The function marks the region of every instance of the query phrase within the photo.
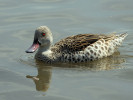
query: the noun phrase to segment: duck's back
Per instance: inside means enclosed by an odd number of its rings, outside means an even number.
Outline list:
[[[71,36],[61,40],[62,41],[57,42],[51,49],[53,53],[54,51],[54,55],[58,55],[58,59],[59,57],[60,61],[67,62],[83,62],[93,60],[95,59],[104,57],[112,55],[115,51],[117,47],[121,44],[123,40],[126,36],[128,34],[124,34],[116,35],[115,34],[105,35],[99,34],[101,35],[93,34],[78,34],[80,35]]]

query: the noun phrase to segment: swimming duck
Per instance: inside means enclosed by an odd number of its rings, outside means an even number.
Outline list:
[[[112,34],[105,34],[107,35],[101,34],[80,34],[67,37],[52,45],[53,41],[53,38],[52,33],[48,27],[46,26],[39,26],[35,31],[34,40],[32,45],[27,51],[26,49],[26,53],[32,53],[36,51],[38,49],[37,53],[35,55],[35,59],[43,61],[46,63],[65,62],[70,62],[74,63],[91,61],[94,60],[109,56],[113,54],[121,44],[124,39],[127,35],[127,33],[119,34],[120,35]]]

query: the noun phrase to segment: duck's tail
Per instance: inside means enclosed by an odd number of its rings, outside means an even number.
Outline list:
[[[126,37],[128,34],[127,33],[123,33],[115,36],[117,37],[113,40],[115,40],[115,44],[118,46],[120,46],[122,42]]]
[[[127,32],[125,33],[119,34],[118,37],[121,38],[126,39],[124,38],[128,35]]]

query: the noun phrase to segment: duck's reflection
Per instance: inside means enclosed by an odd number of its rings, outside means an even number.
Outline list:
[[[36,86],[36,90],[39,91],[41,91],[46,92],[48,89],[50,85],[51,78],[52,72],[51,73],[52,69],[51,71],[52,67],[50,66],[46,66],[48,67],[44,66],[44,64],[42,62],[36,61],[36,63],[38,71],[38,75],[36,76],[32,76],[28,75],[25,77],[32,79],[34,82]]]
[[[36,59],[35,64],[36,65],[38,70],[38,75],[36,76],[32,76],[28,75],[25,77],[32,79],[34,82],[36,86],[36,90],[39,91],[41,91],[46,92],[48,89],[49,88],[52,74],[52,68],[55,67],[66,68],[70,68],[71,71],[71,68],[75,68],[75,70],[80,70],[78,69],[87,70],[91,70],[95,71],[106,70],[117,69],[122,68],[121,63],[125,62],[125,59],[121,57],[119,52],[114,53],[112,56],[108,57],[105,57],[105,58],[94,61],[89,62],[85,63],[69,64],[71,63],[67,64],[69,63],[65,64],[60,64],[62,63],[47,65],[40,61],[37,61]]]

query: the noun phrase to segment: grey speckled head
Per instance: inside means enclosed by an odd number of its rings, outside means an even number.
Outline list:
[[[26,49],[26,53],[32,53],[36,51],[38,47],[40,47],[49,48],[53,42],[53,38],[52,34],[50,30],[47,26],[42,26],[38,27],[35,31],[34,40],[32,45],[27,51]]]
[[[35,32],[35,38],[38,38],[38,40],[41,45],[42,46],[47,45],[51,45],[53,41],[53,39],[52,34],[50,30],[47,26],[41,26],[37,28]]]

